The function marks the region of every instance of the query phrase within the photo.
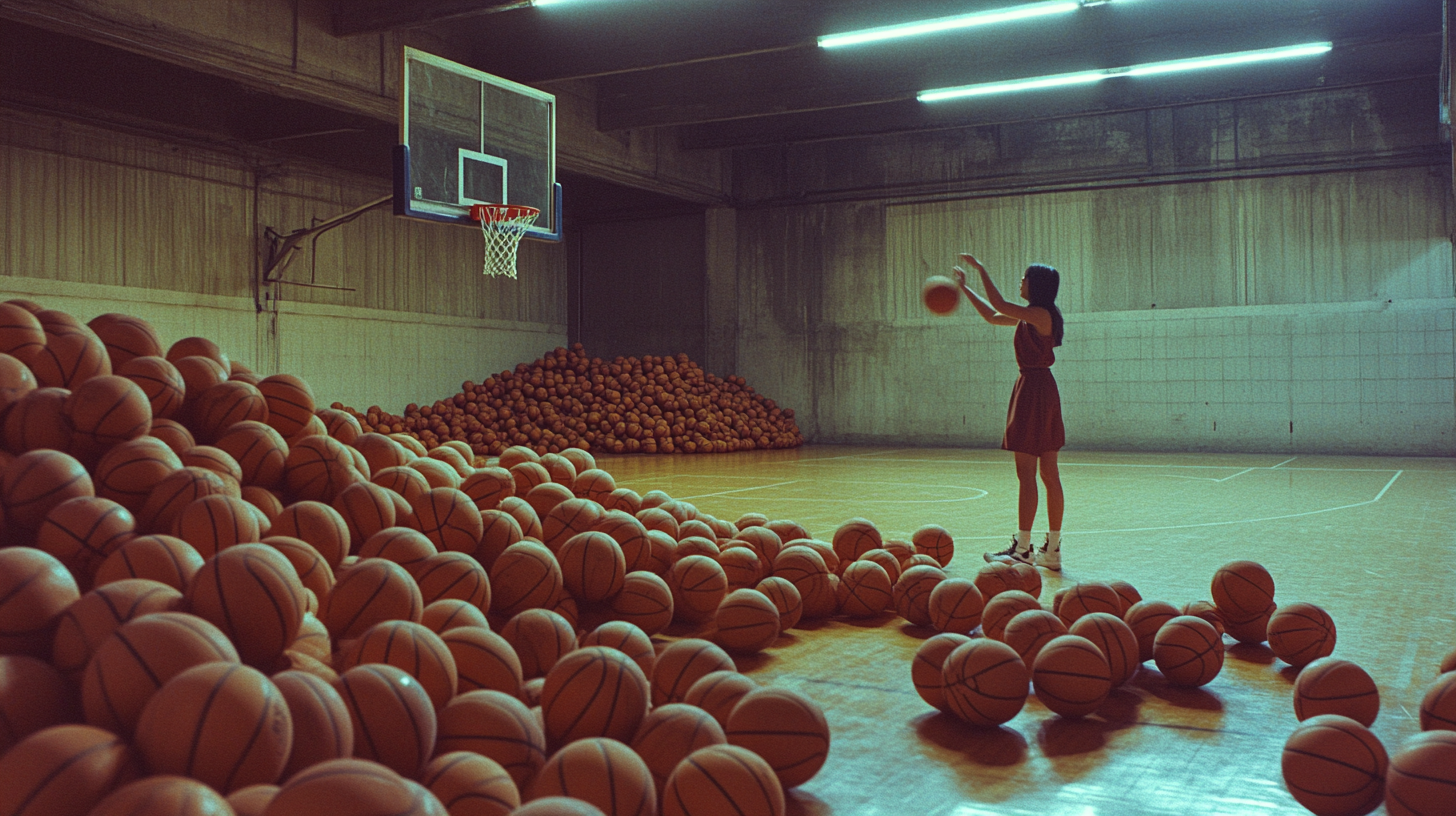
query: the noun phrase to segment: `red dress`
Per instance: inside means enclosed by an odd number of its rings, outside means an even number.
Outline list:
[[[1060,449],[1066,443],[1058,388],[1049,368],[1054,362],[1054,335],[1041,336],[1032,325],[1023,321],[1015,329],[1014,348],[1021,375],[1013,389],[1008,410],[1007,424],[1001,447],[1007,450],[1039,456]]]

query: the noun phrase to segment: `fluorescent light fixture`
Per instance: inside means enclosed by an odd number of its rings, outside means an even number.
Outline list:
[[[995,24],[1077,11],[1083,4],[1077,0],[1051,0],[962,15],[951,16],[818,37],[818,46],[825,48],[834,48],[930,34],[946,31]]]
[[[1239,65],[1324,54],[1332,49],[1332,43],[1322,42],[1283,47],[1255,50],[1203,57],[1148,63],[1125,67],[1085,71],[1015,80],[968,85],[922,91],[917,96],[918,101],[929,102],[1073,85],[1092,84],[1109,78],[1123,76],[1151,76],[1161,74]]]

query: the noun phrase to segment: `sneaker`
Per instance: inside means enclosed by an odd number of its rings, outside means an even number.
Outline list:
[[[1061,564],[1060,549],[1051,550],[1045,543],[1037,551],[1035,555],[1035,565],[1054,571],[1061,572]]]
[[[989,552],[983,553],[984,560],[988,562],[1020,563],[1033,564],[1033,553],[1030,546],[1022,550],[1014,536],[1007,549],[999,552]]]

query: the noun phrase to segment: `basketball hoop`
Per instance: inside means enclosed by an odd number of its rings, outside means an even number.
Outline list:
[[[496,204],[475,204],[470,207],[470,217],[480,222],[485,244],[483,273],[493,276],[506,275],[512,279],[516,278],[517,253],[520,241],[540,213],[539,209],[522,205]]]

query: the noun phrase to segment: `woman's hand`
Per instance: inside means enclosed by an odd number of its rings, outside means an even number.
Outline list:
[[[982,264],[972,255],[963,253],[958,256],[965,263],[969,265],[979,273],[984,275],[986,271]]]
[[[953,268],[953,272],[954,278],[958,286],[962,288],[966,286],[966,274],[964,270],[958,266]]]

